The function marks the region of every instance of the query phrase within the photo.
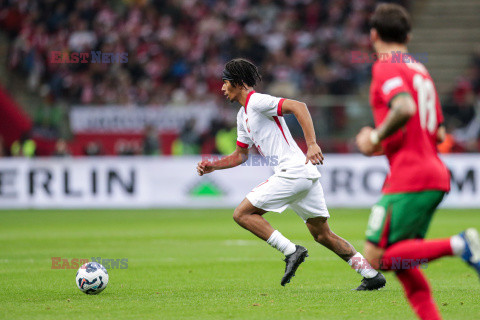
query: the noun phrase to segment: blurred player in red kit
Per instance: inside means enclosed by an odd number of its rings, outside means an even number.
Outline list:
[[[406,45],[410,36],[411,24],[409,14],[403,7],[392,4],[380,4],[376,9],[371,19],[370,37],[378,56],[388,57],[378,61],[373,65],[370,97],[376,128],[363,127],[356,138],[357,146],[363,154],[370,156],[383,152],[389,160],[390,170],[382,190],[383,197],[372,208],[366,233],[367,241],[364,254],[372,266],[385,270],[394,270],[404,289],[407,299],[420,319],[441,319],[426,278],[418,267],[418,261],[429,262],[444,256],[459,256],[480,274],[480,242],[477,230],[472,228],[446,239],[423,240],[427,231],[434,212],[446,193],[450,190],[450,176],[448,170],[437,154],[436,144],[444,139],[445,131],[440,103],[433,81],[425,67],[420,63],[409,57]]]

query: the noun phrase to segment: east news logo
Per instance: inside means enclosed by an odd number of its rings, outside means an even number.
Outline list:
[[[63,51],[50,51],[50,63],[103,63],[128,63],[128,52],[110,53],[98,51],[84,52],[71,52],[71,53]]]
[[[76,258],[70,259],[58,257],[51,257],[52,264],[51,269],[77,269],[81,266],[89,262],[96,262],[101,264],[107,269],[128,269],[128,258],[114,259],[103,259],[100,257],[93,257],[89,259]]]

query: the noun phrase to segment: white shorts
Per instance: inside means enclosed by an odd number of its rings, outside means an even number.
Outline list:
[[[292,209],[306,222],[308,218],[323,217],[330,217],[325,201],[323,190],[318,178],[314,179],[300,178],[286,178],[273,175],[266,181],[260,184],[247,194],[246,198],[256,207],[266,211],[283,212],[288,206]]]

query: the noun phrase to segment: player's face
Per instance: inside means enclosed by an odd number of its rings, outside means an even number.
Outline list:
[[[238,97],[240,93],[241,89],[234,86],[233,86],[229,80],[224,80],[224,83],[222,87],[222,91],[223,93],[231,103],[238,100]]]

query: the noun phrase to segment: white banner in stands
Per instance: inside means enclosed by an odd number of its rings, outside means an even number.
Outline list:
[[[215,118],[218,114],[217,107],[210,103],[187,106],[145,107],[104,106],[100,107],[90,106],[74,106],[70,112],[70,127],[74,133],[81,133],[85,132],[92,133],[139,133],[144,131],[146,125],[152,125],[156,127],[161,131],[168,130],[172,130],[177,131],[182,129],[186,121],[195,117],[195,125],[198,132],[202,132],[209,127],[211,119]]]
[[[0,209],[19,208],[164,208],[174,207],[185,208],[233,207],[239,204],[246,194],[254,187],[267,179],[273,172],[271,167],[263,166],[261,161],[250,160],[248,164],[199,177],[196,173],[196,163],[201,159],[197,157],[107,157],[85,158],[38,158],[33,160],[6,158],[0,159]],[[359,155],[326,155],[325,165],[320,168],[322,175],[321,181],[324,189],[328,207],[369,207],[378,200],[387,168],[386,160],[382,157],[369,159]],[[461,207],[480,208],[480,155],[452,155],[443,157],[452,172],[452,190],[443,203],[445,207]]]

